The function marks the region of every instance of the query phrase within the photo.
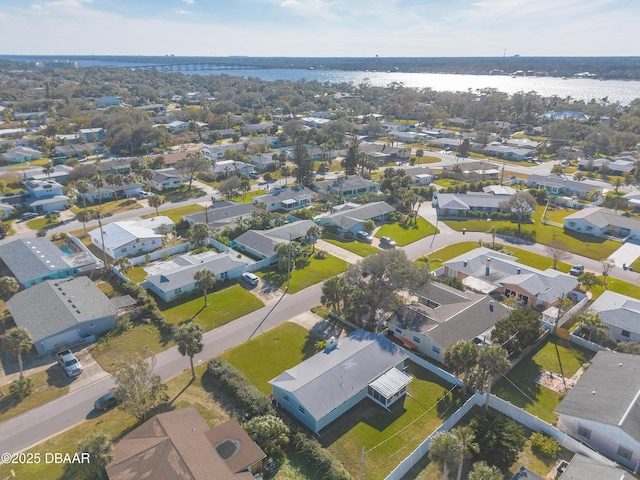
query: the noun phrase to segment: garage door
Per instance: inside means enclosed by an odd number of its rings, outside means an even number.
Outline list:
[[[67,331],[51,336],[46,339],[42,340],[42,350],[39,345],[35,345],[40,353],[45,353],[52,350],[56,349],[58,345],[66,345],[74,343],[80,341],[80,337],[76,329]]]

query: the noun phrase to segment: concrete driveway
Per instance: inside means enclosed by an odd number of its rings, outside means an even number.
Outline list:
[[[636,244],[629,242],[621,245],[621,247],[611,254],[608,258],[614,260],[616,266],[622,268],[624,264],[628,266],[632,263],[638,258],[640,257],[640,244]]]

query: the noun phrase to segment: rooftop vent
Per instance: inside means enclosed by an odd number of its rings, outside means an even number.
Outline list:
[[[329,352],[335,349],[338,345],[338,340],[333,335],[326,343],[325,352]]]

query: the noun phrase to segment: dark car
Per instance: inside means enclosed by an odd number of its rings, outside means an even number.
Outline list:
[[[388,236],[384,236],[380,238],[380,245],[384,247],[387,247],[392,248],[396,246],[396,242],[389,237]]]
[[[582,265],[573,265],[569,272],[570,275],[578,277],[584,273],[584,266]]]
[[[115,396],[114,392],[109,392],[99,398],[94,402],[94,406],[95,410],[100,411],[105,411],[116,406],[118,402]]]

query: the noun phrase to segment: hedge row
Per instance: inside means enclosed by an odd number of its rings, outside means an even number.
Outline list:
[[[251,417],[265,415],[275,415],[275,411],[272,406],[268,398],[263,394],[234,367],[226,361],[218,357],[216,357],[209,362],[207,368],[207,374],[211,376],[212,380],[232,396],[243,413]]]
[[[317,441],[310,438],[305,434],[301,432],[296,432],[292,437],[293,445],[298,453],[302,454],[318,472],[318,477],[324,480],[351,480],[352,478],[339,461],[335,458],[331,452],[321,446]]]
[[[155,300],[141,285],[131,282],[122,282],[121,286],[121,290],[135,299],[138,305],[143,309],[145,314],[148,315],[152,322],[162,330],[168,331],[173,329],[173,325],[171,323],[166,321]]]

